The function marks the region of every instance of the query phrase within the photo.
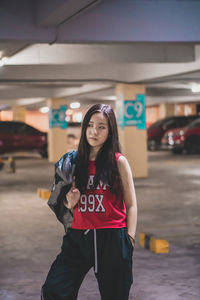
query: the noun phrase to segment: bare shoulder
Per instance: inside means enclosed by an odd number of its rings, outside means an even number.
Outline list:
[[[126,157],[124,156],[120,156],[117,163],[118,163],[118,165],[120,173],[122,172],[123,173],[132,173],[131,170],[129,163]]]
[[[128,162],[125,156],[121,155],[118,160],[119,161],[117,161],[119,166],[124,166],[128,164]]]
[[[134,185],[132,171],[127,158],[123,156],[120,156],[118,160],[118,167],[122,182],[124,190],[124,195],[125,203],[129,203],[131,198],[131,202],[133,200],[134,190]]]

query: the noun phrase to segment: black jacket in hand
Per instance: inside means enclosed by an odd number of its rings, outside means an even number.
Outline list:
[[[67,231],[67,228],[71,227],[72,222],[73,218],[73,214],[72,210],[67,209],[64,204],[65,197],[72,185],[72,180],[75,168],[75,163],[77,152],[78,151],[72,151],[63,155],[59,161],[55,164],[55,172],[54,181],[52,186],[51,193],[50,197],[48,201],[48,204],[52,210],[53,210],[56,215],[57,219],[64,225],[65,231]]]

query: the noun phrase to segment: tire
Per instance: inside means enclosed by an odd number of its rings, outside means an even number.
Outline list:
[[[175,148],[171,150],[173,151],[172,152],[175,154],[182,154],[183,150],[182,148]]]
[[[194,154],[198,153],[198,147],[199,149],[198,141],[197,137],[193,136],[189,137],[188,137],[185,142],[185,146],[184,147],[187,154]]]
[[[197,139],[197,153],[200,154],[200,136],[198,136]]]
[[[47,145],[45,145],[42,152],[40,152],[40,153],[43,159],[44,158],[48,158],[48,150],[46,149],[48,149]]]

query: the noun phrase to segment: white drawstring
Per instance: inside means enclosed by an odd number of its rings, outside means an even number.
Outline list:
[[[96,233],[96,229],[94,229],[94,253],[95,263],[94,272],[97,273],[97,242]]]
[[[97,265],[98,267],[97,252],[97,242],[96,229],[94,229],[94,258],[95,262],[94,267],[94,271],[96,274],[98,269]],[[86,234],[91,230],[89,229],[88,229],[84,231],[84,235],[88,235]]]
[[[41,295],[41,300],[44,300],[43,290],[43,286],[42,288]]]

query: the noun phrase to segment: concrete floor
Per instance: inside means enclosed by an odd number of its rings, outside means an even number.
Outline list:
[[[199,185],[200,171],[200,156],[174,155],[170,152],[158,152],[149,154],[149,177],[145,179],[136,179],[135,182],[139,211],[138,228],[137,232],[153,233],[158,237],[166,239],[170,242],[170,253],[157,255],[139,246],[137,241],[136,248],[134,252],[134,284],[131,289],[130,300],[200,300],[200,189]],[[54,215],[48,207],[45,200],[38,198],[36,191],[38,187],[50,188],[54,170],[54,166],[36,155],[22,157],[18,155],[16,159],[17,170],[15,174],[7,174],[5,170],[0,172],[0,263],[0,300],[40,300],[40,289],[45,279],[51,263],[59,252],[64,232],[62,225],[57,221]],[[95,278],[92,269],[87,275],[81,287],[78,300],[96,300],[100,298]]]

